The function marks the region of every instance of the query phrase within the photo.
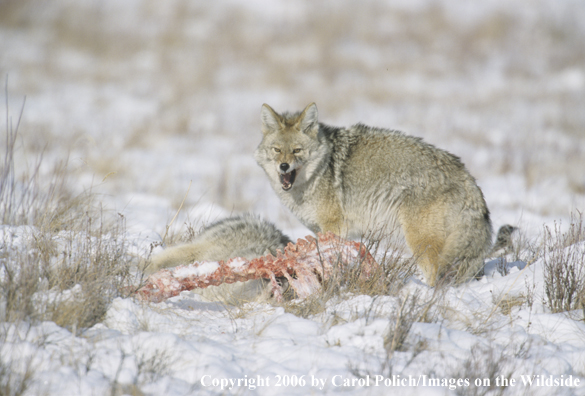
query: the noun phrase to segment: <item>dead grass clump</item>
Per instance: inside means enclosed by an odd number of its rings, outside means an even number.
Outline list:
[[[26,394],[32,383],[34,371],[35,371],[32,357],[27,358],[22,361],[9,357],[5,358],[0,356],[0,395],[7,396],[18,396]],[[16,365],[25,369],[21,372],[17,372],[13,369]]]
[[[140,396],[144,395],[141,388],[146,385],[155,382],[170,373],[170,367],[176,360],[168,351],[160,349],[153,352],[147,352],[143,350],[138,346],[134,346],[131,351],[133,356],[136,367],[136,374],[132,383],[119,383],[119,377],[126,360],[131,356],[122,349],[117,371],[110,385],[110,396],[116,396],[129,395],[136,396]]]
[[[388,331],[384,338],[384,347],[390,359],[395,351],[402,351],[406,350],[406,339],[414,323],[420,321],[424,314],[427,310],[423,303],[421,304],[417,295],[408,295],[403,297],[400,306],[395,311],[389,326]]]
[[[504,349],[499,349],[492,345],[486,346],[478,344],[471,346],[470,355],[452,377],[469,379],[469,386],[459,387],[455,390],[455,394],[469,396],[498,395],[503,395],[509,386],[513,371],[510,367],[510,358],[506,353]]]
[[[95,195],[90,191],[73,197],[68,190],[67,167],[60,163],[48,176],[40,173],[42,157],[37,159],[32,172],[19,174],[14,162],[21,111],[18,122],[14,128],[7,108],[7,134],[5,151],[0,174],[0,215],[2,222],[0,237],[0,322],[37,321],[50,320],[71,330],[89,327],[101,320],[111,300],[123,292],[123,287],[129,279],[129,258],[123,236],[125,224],[122,216],[111,221],[95,202]]]
[[[510,254],[512,262],[522,261],[530,265],[536,261],[540,257],[541,248],[540,241],[537,242],[535,239],[529,238],[523,230],[519,230],[514,233],[512,240],[512,244]]]
[[[568,231],[563,233],[559,224],[555,224],[553,229],[545,226],[543,248],[545,303],[554,313],[568,311],[576,309],[585,309],[585,247],[582,243],[585,239],[585,231],[582,214],[578,212],[578,215],[572,214],[571,223]]]
[[[376,238],[366,243],[366,247],[376,259],[380,265],[382,270],[382,280],[377,289],[370,289],[370,296],[373,292],[377,294],[397,295],[404,285],[407,279],[413,276],[417,270],[417,257],[409,257],[406,253],[407,249],[404,243],[391,247],[383,247],[380,241],[383,239]]]
[[[526,303],[528,298],[523,295],[516,296],[512,295],[508,295],[505,297],[499,299],[492,295],[492,300],[494,305],[498,307],[503,315],[510,315],[512,311],[515,307],[522,307]]]
[[[3,304],[2,319],[8,321],[31,320],[35,321],[50,320],[61,326],[72,330],[90,327],[101,320],[113,298],[122,294],[130,276],[129,271],[130,259],[126,252],[126,245],[122,234],[124,225],[122,218],[114,228],[101,218],[96,221],[94,215],[87,212],[80,223],[74,223],[66,230],[56,233],[43,227],[26,229],[30,232],[25,243],[18,246],[12,244],[6,238],[3,242],[6,249],[0,267],[2,274],[0,281],[1,289],[0,298]]]
[[[86,222],[86,227],[80,237],[68,241],[66,249],[60,255],[61,260],[56,262],[53,270],[47,276],[50,291],[56,291],[54,297],[48,300],[47,312],[50,316],[50,320],[63,327],[70,328],[87,328],[101,321],[107,310],[111,301],[116,297],[126,293],[124,288],[127,284],[130,277],[129,269],[130,265],[130,259],[126,252],[126,243],[122,233],[124,229],[123,218],[115,228],[107,227],[111,235],[105,234],[103,219],[98,225],[99,229],[97,236],[92,236],[92,217],[87,217]]]
[[[54,221],[62,222],[52,214],[50,223],[14,230],[8,229],[2,241],[3,247],[0,258],[0,300],[3,308],[0,313],[3,321],[31,320],[35,321],[50,320],[61,326],[71,329],[77,329],[89,327],[101,320],[111,300],[123,292],[123,288],[129,278],[130,259],[126,252],[126,245],[122,234],[124,226],[122,218],[114,227],[101,217],[96,220],[93,213],[87,212],[78,221],[69,224],[66,230],[57,231],[49,226]],[[12,231],[22,235],[10,235]],[[78,210],[83,208],[76,207],[70,210]],[[78,217],[77,213],[71,217]]]
[[[403,352],[409,355],[406,366],[413,362],[418,355],[429,347],[424,339],[417,337],[409,342],[408,338],[414,323],[422,321],[427,314],[431,306],[435,304],[436,300],[434,297],[428,301],[423,301],[418,294],[407,294],[399,298],[398,303],[389,318],[388,327],[384,335],[384,356],[380,364],[380,368],[375,372],[360,370],[358,366],[350,364],[349,368],[353,375],[358,378],[362,378],[381,374],[390,378],[393,374],[395,360],[393,359],[396,352]]]

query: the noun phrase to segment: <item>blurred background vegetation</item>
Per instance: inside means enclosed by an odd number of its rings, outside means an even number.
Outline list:
[[[568,215],[572,208],[583,204],[585,193],[585,6],[583,1],[529,0],[469,2],[453,0],[381,1],[227,1],[83,0],[1,0],[0,5],[0,75],[7,81],[11,109],[18,108],[23,96],[28,97],[21,131],[23,154],[43,151],[50,160],[70,155],[69,167],[83,186],[104,182],[107,194],[141,193],[160,196],[177,209],[192,179],[187,207],[206,201],[231,211],[251,210],[262,213],[278,211],[281,220],[294,221],[280,205],[251,156],[259,140],[259,108],[264,101],[278,110],[296,110],[315,100],[323,122],[344,126],[359,122],[397,129],[419,136],[462,157],[483,188],[493,212],[507,222],[506,213],[521,209],[544,216]]]

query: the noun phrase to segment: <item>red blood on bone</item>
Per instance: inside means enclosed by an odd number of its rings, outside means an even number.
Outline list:
[[[149,277],[145,285],[137,291],[138,299],[159,302],[177,295],[183,291],[228,283],[240,282],[262,278],[269,279],[273,295],[280,302],[283,291],[276,278],[285,276],[298,297],[304,298],[320,289],[321,281],[329,279],[335,269],[361,264],[361,278],[369,278],[379,266],[362,243],[346,240],[329,232],[325,234],[318,233],[316,238],[307,235],[304,239],[298,239],[296,244],[288,243],[283,252],[278,251],[276,257],[270,254],[250,260],[238,257],[218,262],[218,268],[213,272],[196,275],[189,274],[207,262],[195,262],[189,265],[160,270]]]

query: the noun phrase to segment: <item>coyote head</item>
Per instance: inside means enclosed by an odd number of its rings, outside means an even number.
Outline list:
[[[317,107],[313,102],[301,112],[292,114],[287,113],[279,114],[266,104],[262,106],[261,115],[263,138],[255,153],[256,160],[265,170],[273,182],[278,182],[284,191],[290,190],[295,183],[299,184],[307,180],[316,168],[314,159],[322,152],[322,146],[318,138],[319,128]]]

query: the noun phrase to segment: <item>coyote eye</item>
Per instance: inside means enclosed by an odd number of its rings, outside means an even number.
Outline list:
[[[300,153],[302,149],[298,148],[296,149],[295,150],[294,148],[293,153],[296,154]]]
[[[273,147],[274,152],[276,153],[280,153],[281,151],[279,148]]]

